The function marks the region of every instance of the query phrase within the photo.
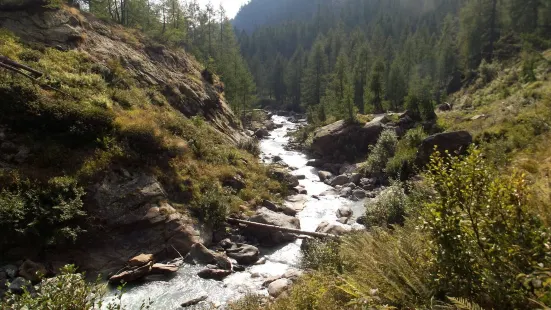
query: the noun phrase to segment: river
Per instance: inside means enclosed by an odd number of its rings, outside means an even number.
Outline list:
[[[204,266],[183,265],[175,276],[164,281],[153,281],[134,286],[128,286],[122,298],[122,304],[128,309],[139,309],[143,301],[152,300],[151,309],[181,309],[181,303],[200,296],[207,296],[206,301],[185,309],[207,309],[213,305],[222,307],[229,301],[235,300],[248,293],[267,294],[267,290],[262,288],[262,284],[268,277],[281,275],[288,271],[299,267],[301,253],[300,248],[302,240],[296,240],[295,242],[276,248],[260,250],[266,259],[265,264],[248,267],[244,272],[233,273],[222,281],[206,280],[199,278],[197,274]],[[302,230],[314,231],[322,221],[327,221],[338,225],[336,213],[341,206],[348,206],[354,211],[353,220],[364,213],[364,201],[352,201],[341,197],[329,186],[319,181],[318,170],[307,165],[308,159],[306,155],[300,152],[284,149],[289,142],[287,133],[297,129],[298,124],[289,121],[288,117],[278,116],[272,116],[273,123],[283,125],[271,132],[270,136],[260,142],[261,158],[266,163],[272,162],[274,156],[280,156],[283,162],[293,169],[292,174],[306,176],[300,183],[308,192],[304,200],[305,208],[297,214]]]

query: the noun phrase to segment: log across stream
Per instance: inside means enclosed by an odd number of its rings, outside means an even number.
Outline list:
[[[267,294],[267,289],[261,285],[269,278],[280,276],[291,270],[300,268],[301,251],[300,247],[303,240],[299,237],[296,241],[273,248],[259,248],[266,263],[247,267],[245,271],[233,273],[222,281],[200,279],[196,274],[206,266],[183,265],[173,277],[167,280],[156,280],[136,285],[129,285],[122,299],[123,305],[130,309],[139,309],[143,301],[149,299],[153,302],[150,309],[181,309],[180,305],[190,300],[197,299],[203,300],[198,304],[185,309],[208,309],[213,305],[222,307],[228,302],[239,298],[248,293]],[[260,141],[261,160],[267,163],[271,163],[274,157],[279,156],[285,164],[292,168],[292,174],[305,176],[300,182],[308,192],[305,198],[303,210],[296,215],[300,222],[300,230],[291,232],[300,236],[329,237],[333,236],[314,232],[318,225],[324,221],[338,225],[337,211],[340,207],[347,206],[351,208],[354,214],[351,223],[364,212],[364,201],[352,201],[341,197],[329,186],[319,181],[317,169],[307,166],[308,157],[301,152],[284,150],[289,141],[287,133],[296,129],[298,124],[290,122],[285,116],[272,116],[273,122],[283,126],[270,132],[270,136]],[[232,219],[234,225],[255,225],[242,220]],[[281,229],[276,227],[265,227],[261,229]]]

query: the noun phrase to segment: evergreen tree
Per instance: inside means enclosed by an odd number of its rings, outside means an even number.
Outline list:
[[[383,83],[385,67],[383,61],[379,59],[374,64],[372,68],[370,76],[366,86],[366,92],[365,90],[366,99],[365,101],[370,105],[371,105],[374,113],[380,113],[384,112],[383,105],[382,106],[383,99],[384,87]]]
[[[326,54],[324,52],[323,38],[319,38],[313,48],[309,56],[307,65],[302,83],[303,99],[302,101],[304,105],[311,107],[319,105],[326,86],[326,80],[328,72],[328,62]]]

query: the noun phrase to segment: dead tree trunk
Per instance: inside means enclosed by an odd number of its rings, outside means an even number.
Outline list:
[[[331,234],[304,231],[297,229],[288,228],[272,225],[253,222],[242,220],[230,218],[226,221],[230,224],[241,224],[267,230],[272,230],[297,234],[321,238],[338,238],[338,236]]]

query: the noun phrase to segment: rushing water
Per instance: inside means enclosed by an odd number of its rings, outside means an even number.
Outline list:
[[[222,281],[206,280],[200,278],[196,275],[204,266],[183,265],[175,276],[164,281],[152,281],[136,286],[129,286],[122,299],[123,305],[130,309],[138,309],[142,303],[148,299],[152,301],[151,309],[179,309],[182,302],[201,296],[207,296],[207,301],[185,309],[204,309],[213,305],[222,306],[229,301],[237,299],[247,293],[267,294],[266,289],[262,289],[262,284],[268,277],[282,275],[288,270],[297,268],[300,260],[300,249],[301,239],[280,247],[260,250],[266,259],[266,264],[251,266],[245,271],[232,274]],[[272,116],[273,122],[283,126],[273,131],[270,136],[260,142],[261,159],[266,162],[271,162],[274,156],[278,156],[293,170],[292,175],[304,175],[306,179],[300,180],[300,185],[304,186],[308,193],[304,201],[305,208],[297,214],[302,230],[314,231],[322,221],[337,223],[336,211],[343,206],[349,206],[354,212],[353,218],[363,213],[363,201],[352,201],[341,197],[329,186],[319,181],[318,170],[306,165],[308,160],[307,156],[301,152],[284,150],[289,141],[287,133],[296,129],[298,125],[281,116]]]

